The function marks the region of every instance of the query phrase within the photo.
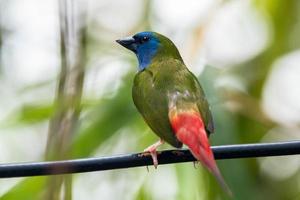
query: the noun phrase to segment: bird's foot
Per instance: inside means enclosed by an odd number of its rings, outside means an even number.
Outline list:
[[[197,169],[197,164],[199,164],[199,162],[197,161],[193,161],[194,170],[195,169]]]
[[[156,170],[158,165],[157,153],[157,149],[160,145],[164,144],[164,142],[161,138],[159,141],[153,144],[144,150],[143,156],[144,155],[148,155],[150,153],[151,156],[153,161],[153,164],[155,168]]]

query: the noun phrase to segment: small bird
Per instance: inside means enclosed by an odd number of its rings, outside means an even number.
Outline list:
[[[177,48],[171,40],[161,34],[154,32],[140,32],[131,37],[116,40],[116,42],[135,53],[138,60],[138,71],[135,76],[132,91],[133,100],[135,105],[147,124],[160,139],[159,141],[143,150],[151,154],[155,168],[158,164],[156,148],[165,142],[177,148],[181,148],[183,144],[187,145],[193,156],[205,166],[216,178],[225,191],[231,194],[230,190],[223,178],[216,164],[213,153],[210,147],[208,137],[214,130],[212,115],[203,90],[196,77],[187,68]]]

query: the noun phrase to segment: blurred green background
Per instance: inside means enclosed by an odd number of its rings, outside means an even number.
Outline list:
[[[10,1],[0,0],[0,163],[106,156],[141,151],[158,139],[145,124],[135,108],[131,99],[131,89],[133,76],[137,69],[137,62],[135,56],[116,44],[115,40],[140,31],[149,30],[159,32],[171,38],[178,47],[189,69],[197,75],[204,88],[210,102],[217,132],[210,137],[212,145],[283,141],[300,139],[300,0],[283,1],[279,0],[188,0],[184,1],[176,0],[113,0],[109,1],[99,0],[78,1],[72,0],[36,0]],[[64,176],[6,179],[0,179],[0,200],[60,199],[69,200],[97,199],[112,200],[118,199],[157,200],[179,199],[208,200],[229,199],[221,190],[213,177],[199,166],[195,170],[192,163],[159,166],[156,171],[151,167],[148,173],[145,167]],[[300,156],[286,156],[269,158],[225,160],[217,162],[224,177],[234,194],[233,199],[244,200],[261,200],[265,199],[280,200],[300,200]],[[161,149],[171,148],[165,144]]]

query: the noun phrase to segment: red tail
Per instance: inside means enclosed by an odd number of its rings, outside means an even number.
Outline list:
[[[177,113],[171,116],[170,117],[171,124],[174,131],[179,141],[180,141],[189,147],[190,150],[194,157],[198,160],[215,176],[217,180],[225,191],[230,195],[232,194],[229,188],[225,182],[216,164],[213,153],[210,147],[208,138],[205,129],[204,124],[199,114],[200,113],[188,111],[190,112],[185,112]]]

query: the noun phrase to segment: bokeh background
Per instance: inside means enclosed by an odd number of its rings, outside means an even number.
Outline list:
[[[146,0],[90,0],[86,1],[72,0],[0,0],[0,163],[106,156],[140,151],[157,140],[155,136],[142,120],[133,105],[131,98],[132,79],[137,69],[137,62],[135,56],[115,43],[116,39],[131,35],[136,32],[147,30],[159,32],[171,38],[178,47],[189,69],[196,74],[204,88],[212,108],[217,132],[210,137],[212,145],[268,142],[300,139],[300,0],[278,0]],[[6,179],[0,179],[0,200],[62,199],[67,200],[99,199],[108,200],[120,199],[125,200],[166,200],[170,199],[209,200],[228,199],[211,176],[200,166],[195,169],[192,163],[159,166],[156,171],[151,167],[148,173],[145,167],[64,176]],[[295,200],[300,199],[300,156],[295,156],[252,159],[240,159],[217,161],[220,168],[234,195],[233,199],[248,200]],[[167,144],[162,149],[171,148]]]

